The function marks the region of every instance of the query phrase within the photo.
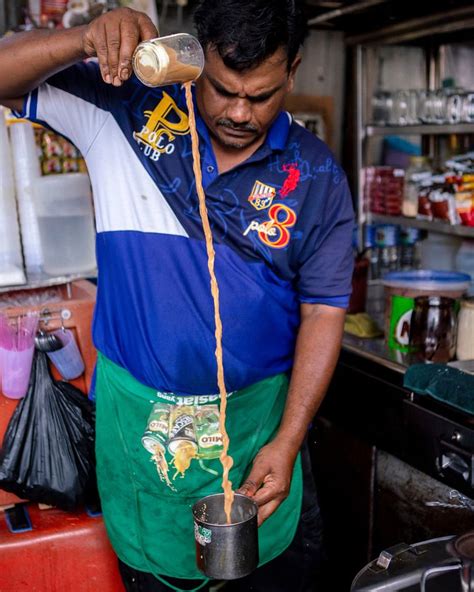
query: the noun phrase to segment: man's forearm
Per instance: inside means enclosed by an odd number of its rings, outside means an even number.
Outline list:
[[[295,358],[285,410],[276,440],[296,456],[303,442],[308,426],[318,409],[324,397],[333,373],[339,354],[343,331],[345,311],[334,307],[302,304],[302,318],[296,344]]]
[[[24,95],[35,88],[48,77],[74,63],[78,62],[86,57],[83,44],[83,33],[86,27],[76,27],[76,28],[60,31],[40,30],[16,34],[6,38],[0,41],[0,70],[2,74],[0,81],[0,100],[15,99]]]

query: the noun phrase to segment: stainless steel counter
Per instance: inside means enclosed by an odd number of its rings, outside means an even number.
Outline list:
[[[371,339],[364,339],[358,338],[347,333],[344,333],[343,342],[343,349],[380,364],[390,369],[398,372],[404,374],[408,366],[415,362],[410,354],[406,354],[396,350],[390,349],[383,338]]]

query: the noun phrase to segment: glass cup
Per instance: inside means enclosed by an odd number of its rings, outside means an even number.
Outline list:
[[[391,124],[395,125],[406,126],[409,122],[409,92],[405,90],[399,90],[394,94],[392,117]]]
[[[462,116],[461,118],[463,122],[472,123],[474,122],[474,93],[465,93],[462,97]]]
[[[392,120],[393,98],[391,93],[387,91],[377,91],[372,98],[372,123],[375,125],[386,125]]]
[[[182,33],[141,42],[137,47],[132,58],[133,70],[138,79],[146,86],[155,87],[187,82],[197,79],[202,72],[204,65],[204,52],[198,40],[189,34]]]
[[[420,91],[414,89],[407,91],[408,95],[407,96],[407,125],[415,125],[419,123],[419,111],[420,95]]]
[[[53,332],[53,335],[57,336],[64,346],[56,351],[47,352],[48,357],[65,380],[72,380],[82,375],[85,369],[84,363],[75,339],[73,333],[69,330],[61,329]]]
[[[448,96],[446,100],[446,121],[451,124],[460,123],[462,119],[463,113],[463,99],[461,94],[456,93]]]

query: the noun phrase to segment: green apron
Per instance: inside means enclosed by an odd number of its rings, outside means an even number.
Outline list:
[[[172,489],[160,477],[155,463],[141,442],[153,404],[160,402],[173,405],[203,405],[219,402],[218,395],[182,397],[167,393],[161,393],[138,382],[126,371],[99,354],[97,369],[96,393],[97,411],[97,436],[96,445],[98,482],[104,518],[110,540],[119,558],[128,565],[138,570],[151,573],[160,579],[159,575],[187,579],[205,579],[196,566],[192,506],[199,498],[221,491],[222,470],[219,459],[192,460],[184,476],[178,475],[174,478],[174,467],[169,472]],[[257,452],[275,436],[283,413],[288,387],[287,376],[280,374],[229,395],[226,424],[230,439],[230,453],[235,462],[229,474],[235,490],[240,486],[249,472]],[[268,562],[283,552],[293,539],[301,511],[302,491],[301,457],[297,456],[289,496],[259,529],[260,565]]]

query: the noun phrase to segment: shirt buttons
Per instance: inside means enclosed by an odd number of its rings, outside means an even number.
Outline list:
[[[208,173],[210,173],[214,172],[214,166],[210,165],[208,165],[206,170],[207,170]]]

